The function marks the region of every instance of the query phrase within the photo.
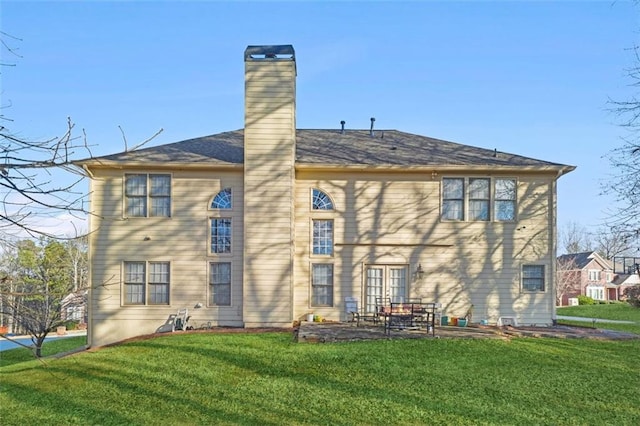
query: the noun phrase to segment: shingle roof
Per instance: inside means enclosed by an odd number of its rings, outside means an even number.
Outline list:
[[[590,262],[594,260],[601,264],[601,266],[605,268],[612,269],[612,266],[609,261],[600,256],[596,252],[590,251],[586,252],[567,254],[561,255],[556,259],[560,262],[573,262],[577,269],[582,269],[586,267]]]
[[[504,166],[567,168],[572,171],[573,167],[502,152],[490,150],[393,130],[377,130],[372,137],[369,130],[347,130],[343,133],[339,130],[298,129],[296,135],[296,164],[339,166]],[[242,129],[159,146],[147,148],[100,157],[96,160],[108,162],[143,163],[177,163],[233,165],[242,165],[244,156],[243,143],[244,133]]]

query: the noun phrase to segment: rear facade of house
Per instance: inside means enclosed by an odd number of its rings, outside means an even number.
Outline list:
[[[91,278],[89,344],[95,346],[154,332],[170,315],[188,308],[191,326],[288,327],[312,313],[328,320],[349,320],[344,299],[356,298],[362,310],[371,310],[376,297],[417,297],[442,304],[442,314],[456,317],[473,309],[473,321],[513,318],[519,324],[551,325],[555,316],[556,180],[573,167],[391,130],[364,129],[299,130],[295,126],[296,64],[293,46],[249,46],[245,52],[245,129],[83,161],[83,165],[91,177],[91,203],[90,248]]]

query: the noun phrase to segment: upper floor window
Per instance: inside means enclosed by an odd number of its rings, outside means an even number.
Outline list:
[[[232,193],[231,188],[225,188],[218,193],[214,198],[211,204],[212,209],[232,209]]]
[[[599,270],[588,270],[588,277],[589,281],[600,281],[601,275],[601,271]]]
[[[231,224],[232,222],[230,218],[216,218],[211,220],[211,252],[219,254],[224,253],[231,253]]]
[[[514,221],[516,218],[516,179],[504,179],[495,179],[495,221]]]
[[[443,178],[443,193],[442,218],[448,220],[464,220],[464,179],[460,178]]]
[[[467,221],[488,221],[492,218],[496,221],[515,221],[516,203],[516,179],[493,178],[493,187],[491,178],[442,178],[442,209],[441,216],[443,220]]]
[[[522,290],[530,292],[540,292],[545,291],[545,269],[544,265],[522,265]]]
[[[489,220],[490,185],[490,180],[486,178],[474,178],[469,180],[469,220],[485,221]]]
[[[124,299],[123,303],[126,305],[169,305],[170,269],[169,262],[147,262],[140,261],[136,262],[124,262]]]
[[[333,220],[313,220],[313,239],[312,250],[314,255],[333,255]]]
[[[127,217],[170,217],[171,205],[171,176],[167,174],[125,174],[125,208]]]
[[[333,210],[334,208],[333,203],[330,198],[326,193],[322,191],[317,189],[313,189],[312,194],[312,210]]]

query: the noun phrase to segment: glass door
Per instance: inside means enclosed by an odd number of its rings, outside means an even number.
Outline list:
[[[375,311],[376,298],[382,298],[389,299],[393,302],[402,302],[407,294],[407,277],[408,265],[367,265],[365,269],[365,292],[366,312],[371,313]]]

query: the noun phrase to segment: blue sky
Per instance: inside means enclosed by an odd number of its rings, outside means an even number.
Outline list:
[[[249,44],[293,44],[297,60],[297,127],[302,128],[339,128],[342,119],[348,128],[369,128],[369,117],[376,117],[376,128],[404,131],[576,166],[577,170],[559,179],[559,227],[571,221],[594,228],[605,219],[604,211],[610,200],[599,194],[610,168],[603,156],[622,143],[624,134],[607,101],[628,99],[632,92],[624,70],[634,65],[631,49],[638,41],[638,9],[626,1],[550,2],[273,2],[151,1],[114,2],[98,1],[37,2],[4,0],[0,6],[1,30],[23,40],[17,43],[21,59],[3,53],[2,61],[17,64],[2,69],[2,103],[4,116],[13,120],[10,130],[24,137],[43,139],[63,134],[68,116],[87,134],[96,156],[125,150],[119,126],[123,128],[130,147],[163,129],[152,144],[163,144],[243,127],[243,50]]]

